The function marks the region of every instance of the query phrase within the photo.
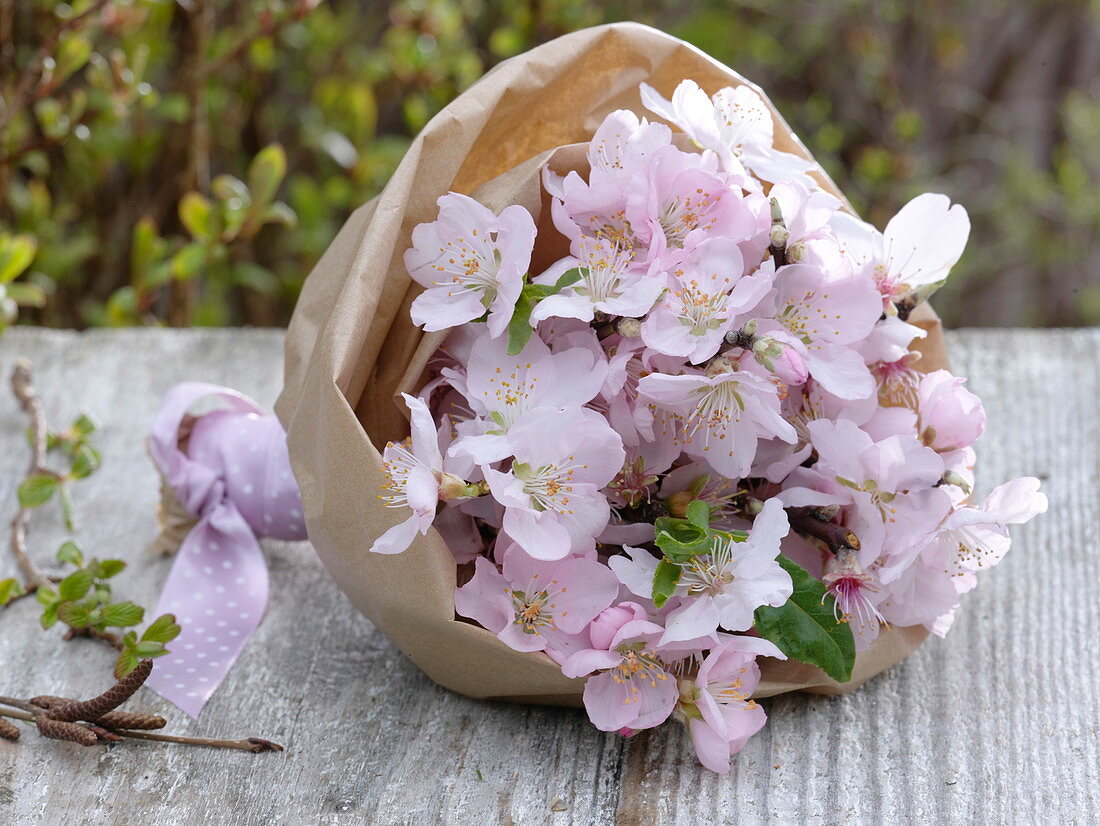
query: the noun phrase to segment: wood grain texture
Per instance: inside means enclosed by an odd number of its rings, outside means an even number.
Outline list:
[[[27,728],[19,745],[0,740],[0,824],[187,824],[548,824],[959,823],[1100,823],[1100,596],[1100,499],[1100,330],[954,332],[952,359],[987,405],[990,428],[980,444],[979,493],[1016,474],[1043,476],[1052,510],[1019,531],[1012,554],[966,599],[948,639],[932,639],[909,659],[847,698],[788,696],[765,702],[770,722],[748,745],[725,778],[701,770],[676,724],[625,741],[595,731],[577,711],[475,702],[437,688],[351,608],[304,544],[267,543],[273,601],[263,625],[197,723],[145,690],[135,700],[171,718],[170,730],[201,736],[265,736],[287,745],[285,754],[250,755],[137,742],[100,750],[40,740]],[[180,380],[199,379],[230,384],[269,406],[281,382],[281,334],[275,331],[141,331],[70,333],[15,329],[0,342],[0,368],[7,374],[16,356],[31,357],[51,421],[61,423],[85,407],[101,418],[105,463],[100,473],[76,489],[80,535],[90,553],[128,558],[132,567],[119,579],[118,594],[152,605],[170,562],[140,553],[155,533],[156,480],[141,441],[163,391]],[[59,632],[37,629],[34,605],[25,600],[0,614],[0,693],[27,696],[42,693],[89,695],[105,687],[112,657],[106,648],[90,641],[61,642]],[[25,462],[22,421],[7,391],[0,393],[0,500],[8,510]],[[31,547],[39,560],[49,559],[63,535],[52,514],[32,523]],[[15,571],[6,553],[0,553],[0,578]]]

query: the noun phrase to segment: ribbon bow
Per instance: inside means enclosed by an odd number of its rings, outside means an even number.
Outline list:
[[[149,444],[151,456],[179,502],[197,522],[183,540],[155,612],[175,614],[183,630],[145,684],[195,718],[231,668],[262,616],[268,599],[268,572],[258,537],[298,540],[306,539],[300,494],[290,468],[285,434],[278,420],[241,393],[212,384],[184,383],[169,390],[153,422]]]

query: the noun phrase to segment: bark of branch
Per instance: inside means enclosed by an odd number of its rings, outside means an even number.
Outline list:
[[[812,507],[790,507],[785,509],[791,526],[797,533],[822,545],[835,554],[842,549],[860,550],[860,542],[854,533],[845,527],[832,521],[833,515],[823,508]]]
[[[33,388],[31,366],[27,360],[21,360],[16,364],[11,377],[12,390],[20,405],[31,421],[30,437],[32,453],[27,476],[50,472],[45,468],[47,425],[41,402]],[[13,556],[27,581],[26,591],[50,586],[50,580],[30,559],[26,546],[26,532],[31,510],[21,504],[11,524],[11,535],[10,544]]]

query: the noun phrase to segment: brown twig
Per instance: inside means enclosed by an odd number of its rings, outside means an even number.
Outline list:
[[[148,731],[115,730],[114,733],[125,739],[139,739],[159,742],[239,750],[255,753],[285,750],[280,744],[261,738],[249,738],[238,740],[230,740],[190,737],[157,733]],[[35,723],[37,717],[32,713],[20,710],[0,708],[0,717],[5,717]],[[79,723],[69,723],[68,725],[90,731],[90,726]]]
[[[281,745],[262,738],[247,738],[240,740],[223,740],[154,733],[150,730],[165,726],[164,717],[142,712],[120,712],[115,710],[136,692],[150,675],[153,664],[151,659],[145,659],[129,674],[104,693],[86,701],[76,701],[53,695],[40,695],[29,700],[0,696],[0,706],[10,706],[12,710],[0,708],[0,717],[8,717],[34,723],[41,735],[48,738],[77,742],[87,746],[103,741],[114,742],[126,738],[250,751],[254,753],[284,750]]]
[[[40,400],[33,387],[31,365],[27,360],[20,360],[13,370],[11,378],[12,389],[22,409],[31,420],[30,438],[32,454],[27,473],[28,477],[51,472],[45,468],[46,454],[47,424]],[[21,504],[11,524],[11,551],[27,582],[25,590],[30,591],[51,585],[51,581],[30,559],[26,546],[26,531],[30,516],[30,509]]]
[[[810,507],[789,507],[785,509],[792,529],[804,537],[819,543],[834,553],[842,549],[860,550],[860,542],[854,533],[847,528],[832,521],[836,514],[827,508],[808,506]]]
[[[122,651],[124,647],[121,637],[113,632],[105,631],[90,627],[81,628],[79,629],[70,627],[63,636],[63,641],[68,641],[79,637],[83,637],[100,640],[108,644],[117,651]]]

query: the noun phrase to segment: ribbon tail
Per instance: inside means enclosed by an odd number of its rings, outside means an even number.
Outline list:
[[[235,506],[225,501],[199,521],[183,542],[156,608],[157,614],[174,613],[182,629],[180,636],[167,645],[170,653],[159,659],[146,685],[196,719],[204,705],[223,680],[262,618],[268,598],[268,570],[259,542]]]

